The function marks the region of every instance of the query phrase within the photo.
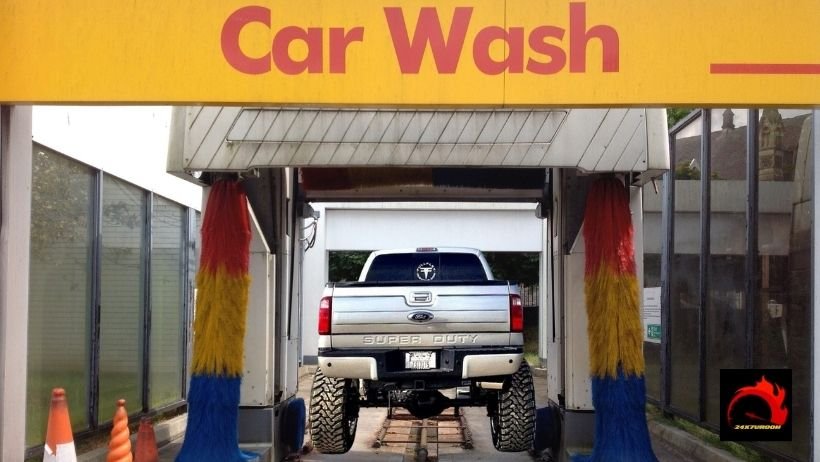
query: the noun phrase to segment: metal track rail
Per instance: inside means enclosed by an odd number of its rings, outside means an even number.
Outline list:
[[[388,445],[405,445],[404,462],[432,462],[438,460],[439,446],[458,446],[465,449],[473,449],[472,435],[465,419],[459,408],[453,408],[446,410],[440,415],[425,419],[420,419],[399,408],[392,408],[385,419],[372,446],[378,448]]]

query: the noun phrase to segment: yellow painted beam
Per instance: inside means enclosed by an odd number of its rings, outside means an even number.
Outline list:
[[[0,5],[0,103],[170,103],[434,106],[507,106],[820,105],[820,17],[817,0],[634,0],[629,2],[612,0],[424,0],[283,1],[279,0],[128,0],[1,0]]]

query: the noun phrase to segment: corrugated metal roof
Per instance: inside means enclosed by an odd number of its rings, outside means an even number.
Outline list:
[[[643,171],[647,169],[648,145],[647,112],[664,110],[626,109],[473,109],[467,110],[280,108],[216,107],[176,108],[168,171],[242,171],[254,168],[292,166],[496,166],[523,167],[576,167],[589,171]]]

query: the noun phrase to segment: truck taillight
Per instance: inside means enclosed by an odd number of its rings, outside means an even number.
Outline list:
[[[523,306],[522,308],[521,296],[512,294],[509,298],[510,316],[510,332],[517,333],[523,332],[524,325]]]
[[[327,335],[331,334],[331,324],[332,302],[332,297],[323,297],[320,302],[318,317],[318,331],[319,335]]]

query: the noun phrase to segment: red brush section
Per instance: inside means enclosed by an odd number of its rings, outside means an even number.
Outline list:
[[[604,178],[596,181],[591,187],[587,199],[584,225],[585,251],[585,271],[587,276],[595,276],[602,265],[615,271],[619,274],[629,274],[634,275],[636,271],[634,262],[633,231],[629,206],[628,192],[623,183],[616,178]]]
[[[251,236],[247,207],[246,196],[240,182],[220,180],[213,184],[208,199],[204,222],[202,226],[202,251],[200,268],[215,273],[219,267],[223,266],[230,275],[241,276],[248,274],[249,256],[249,244]]]

